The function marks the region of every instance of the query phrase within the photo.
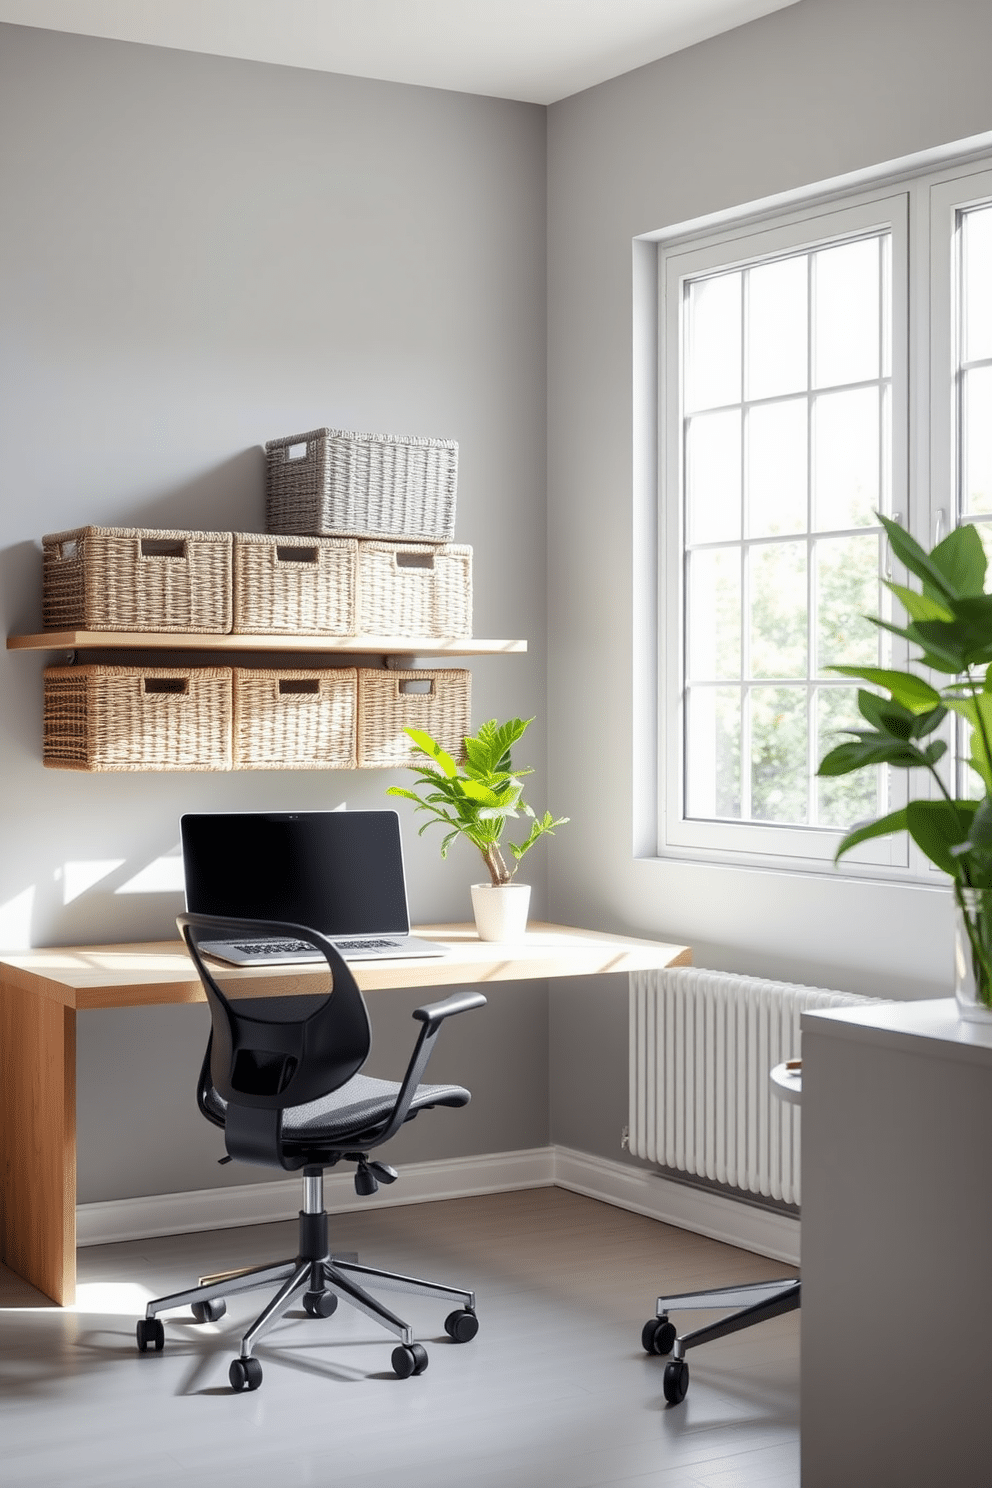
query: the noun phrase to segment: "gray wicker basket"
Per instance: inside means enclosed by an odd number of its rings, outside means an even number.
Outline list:
[[[234,712],[233,769],[352,769],[356,767],[357,670],[353,668],[299,670],[236,668],[234,672]]]
[[[382,636],[441,638],[466,638],[472,634],[472,550],[469,546],[359,542],[357,560],[357,622],[359,634]]]
[[[247,634],[312,634],[351,636],[356,630],[356,564],[358,543],[354,540],[234,533],[233,545],[233,632]]]
[[[423,670],[378,670],[361,668],[358,674],[358,768],[395,768],[409,765],[416,758],[413,743],[403,731],[407,726],[427,731],[456,761],[464,758],[464,738],[470,731],[471,672],[463,669]]]
[[[227,633],[232,626],[231,533],[135,529],[88,526],[43,537],[43,622],[44,628],[147,632]]]
[[[324,428],[267,442],[267,527],[269,532],[441,542],[450,541],[454,534],[458,447],[455,441],[350,432]]]
[[[229,667],[177,668],[76,665],[44,670],[43,759],[45,766],[86,771],[190,771],[229,770],[231,766],[232,679]]]

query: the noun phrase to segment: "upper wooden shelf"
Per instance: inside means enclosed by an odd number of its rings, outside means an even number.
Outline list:
[[[6,645],[8,650],[150,650],[259,651],[298,653],[383,654],[402,656],[459,656],[522,653],[528,649],[526,640],[468,638],[452,639],[369,636],[283,635],[261,634],[90,631],[78,630],[49,631],[39,633],[8,636]]]

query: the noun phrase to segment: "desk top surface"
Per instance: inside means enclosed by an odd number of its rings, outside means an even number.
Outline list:
[[[415,926],[415,933],[440,942],[447,952],[439,958],[408,958],[354,964],[351,968],[360,987],[366,992],[401,987],[427,988],[503,981],[592,975],[691,964],[691,950],[687,946],[606,934],[540,922],[531,924],[523,940],[505,943],[480,941],[472,924]],[[167,942],[44,948],[8,953],[0,958],[0,982],[76,1009],[103,1008],[205,1001],[203,991],[181,942]],[[236,969],[225,967],[225,974],[245,982],[243,995],[288,995],[305,990],[314,972],[303,966]]]

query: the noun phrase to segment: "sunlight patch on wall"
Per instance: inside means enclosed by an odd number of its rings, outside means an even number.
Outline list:
[[[113,859],[109,860],[87,860],[66,862],[61,870],[56,870],[56,881],[61,877],[63,889],[63,904],[69,904],[123,865],[125,859]]]
[[[35,897],[36,887],[32,885],[0,906],[0,946],[12,949],[28,948],[31,944],[31,928]]]
[[[173,852],[153,860],[115,890],[117,894],[164,893],[184,893],[183,865],[181,853],[178,847]]]

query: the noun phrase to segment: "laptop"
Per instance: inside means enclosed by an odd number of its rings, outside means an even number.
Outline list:
[[[185,814],[180,820],[187,909],[190,913],[291,922],[317,930],[329,938],[346,961],[445,955],[445,947],[411,935],[399,819],[394,810]],[[261,937],[238,940],[205,941],[200,948],[212,957],[235,965],[323,963],[322,952],[305,942]]]

